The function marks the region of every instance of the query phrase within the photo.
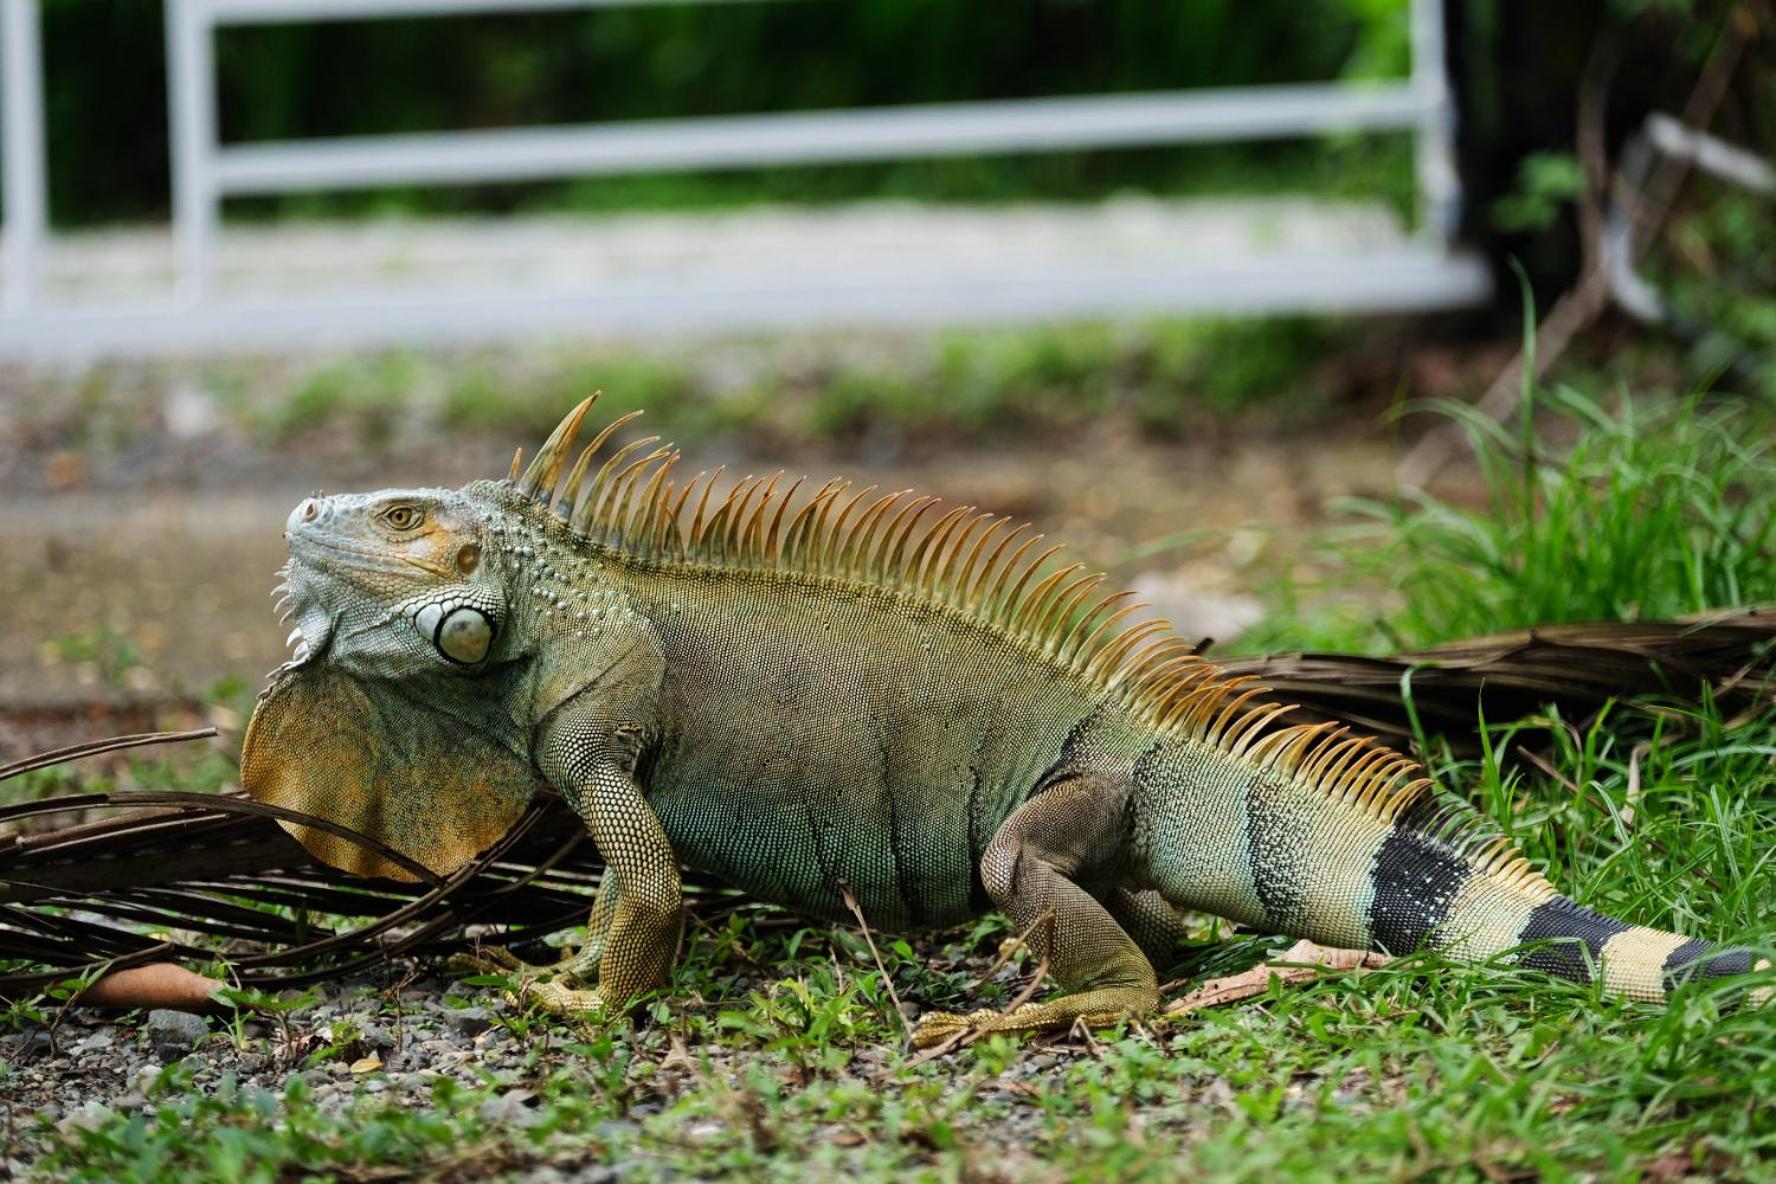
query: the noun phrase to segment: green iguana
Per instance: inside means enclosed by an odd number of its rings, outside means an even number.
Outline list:
[[[1029,528],[975,509],[833,481],[798,499],[800,484],[750,477],[713,499],[720,472],[670,481],[678,453],[646,437],[590,465],[627,416],[609,425],[568,465],[590,398],[567,417],[523,473],[464,487],[308,498],[289,515],[286,578],[297,650],[261,697],[246,737],[241,779],[253,796],[383,840],[403,862],[314,826],[288,826],[318,859],[369,876],[447,875],[500,838],[544,779],[582,818],[608,864],[580,952],[549,968],[495,957],[543,1005],[562,1014],[613,1011],[665,981],[681,940],[681,861],[807,916],[842,920],[852,898],[871,927],[892,931],[951,926],[996,907],[1009,916],[1068,993],[1005,1013],[930,1014],[914,1037],[927,1046],[965,1028],[1019,1030],[1146,1015],[1159,1004],[1154,961],[1173,948],[1187,909],[1330,945],[1403,954],[1425,945],[1476,961],[1519,948],[1521,965],[1658,1001],[1684,976],[1745,973],[1750,954],[1607,918],[1565,899],[1474,809],[1437,791],[1410,759],[1329,724],[1284,724],[1247,679],[1227,677],[1161,622],[1125,623],[1136,607],[1079,566],[1056,568]]]

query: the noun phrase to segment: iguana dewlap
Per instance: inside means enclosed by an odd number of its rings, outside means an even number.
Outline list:
[[[408,490],[308,499],[289,516],[287,585],[301,644],[261,698],[247,735],[242,780],[252,795],[371,835],[434,874],[450,873],[502,836],[543,778],[582,816],[608,865],[581,953],[546,972],[511,963],[557,1011],[615,1009],[664,981],[679,944],[681,860],[800,913],[842,920],[848,890],[872,926],[895,930],[953,925],[996,906],[1025,932],[1068,994],[1009,1013],[969,1017],[986,1028],[1020,1029],[1149,1013],[1157,1004],[1155,956],[1176,940],[1180,910],[1200,910],[1330,945],[1404,953],[1426,945],[1479,961],[1526,945],[1521,964],[1657,1001],[1684,975],[1746,972],[1749,955],[1602,917],[1560,896],[1477,812],[1436,791],[1409,759],[1328,725],[1283,726],[1245,680],[1227,678],[1159,623],[1122,624],[1133,607],[1077,567],[1052,570],[1029,529],[967,507],[831,482],[809,496],[754,477],[714,500],[715,474],[671,482],[676,453],[643,439],[592,465],[620,419],[568,465],[589,400],[567,418],[523,474],[453,490]],[[316,857],[359,873],[415,879],[412,867],[319,828],[290,826]],[[934,1041],[963,1021],[937,1015],[919,1033]]]

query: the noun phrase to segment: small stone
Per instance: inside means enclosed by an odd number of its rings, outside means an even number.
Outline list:
[[[486,1032],[493,1027],[493,1018],[487,1009],[477,1005],[448,1011],[445,1016],[446,1023],[458,1035],[471,1038]]]
[[[50,1054],[54,1046],[54,1041],[49,1031],[42,1029],[33,1029],[17,1036],[16,1052],[20,1059]]]
[[[163,1009],[149,1011],[146,1028],[150,1043],[155,1052],[163,1056],[175,1056],[194,1048],[208,1033],[208,1026],[202,1017],[185,1012]]]
[[[483,1120],[493,1124],[527,1127],[536,1123],[541,1117],[540,1113],[529,1104],[536,1096],[529,1090],[515,1089],[501,1095],[484,1100],[478,1108],[478,1114]]]
[[[392,1050],[397,1047],[395,1039],[387,1029],[379,1025],[371,1023],[367,1023],[362,1026],[361,1035],[363,1042],[370,1048],[383,1051]]]

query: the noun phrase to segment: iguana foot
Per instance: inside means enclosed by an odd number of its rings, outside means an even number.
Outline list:
[[[523,961],[504,948],[490,947],[472,954],[460,953],[452,956],[448,964],[454,969],[506,977],[514,986],[502,994],[506,1002],[515,1008],[535,1005],[555,1016],[573,1019],[596,1019],[607,1013],[606,1002],[597,990],[572,986],[578,979],[573,970],[576,959],[571,957],[553,966],[538,966]]]
[[[1126,1009],[1097,1012],[1082,1012],[1050,1003],[1028,1003],[1009,1012],[982,1009],[963,1015],[944,1012],[931,1013],[922,1020],[911,1036],[912,1047],[919,1049],[932,1048],[962,1033],[1024,1032],[1050,1028],[1070,1028],[1079,1022],[1088,1027],[1111,1026],[1130,1013]]]

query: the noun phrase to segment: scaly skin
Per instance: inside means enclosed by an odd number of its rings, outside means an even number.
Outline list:
[[[631,444],[585,480],[606,429],[556,490],[589,399],[562,425],[522,476],[464,487],[309,499],[290,515],[288,581],[302,645],[262,698],[247,738],[242,781],[256,797],[343,824],[391,846],[404,861],[305,826],[290,828],[319,858],[369,875],[449,874],[499,838],[542,778],[583,818],[608,865],[581,953],[547,969],[491,954],[471,964],[517,974],[524,995],[561,1014],[608,1014],[664,982],[681,938],[680,862],[722,876],[753,895],[823,919],[847,918],[847,890],[875,929],[948,927],[994,907],[1009,916],[1068,993],[1009,1013],[928,1016],[914,1040],[928,1046],[959,1032],[1107,1023],[1157,1007],[1156,959],[1176,941],[1179,909],[1202,910],[1333,945],[1402,953],[1426,944],[1481,960],[1539,938],[1563,939],[1525,953],[1524,964],[1656,1001],[1681,974],[1750,970],[1748,954],[1604,919],[1563,899],[1470,809],[1434,794],[1407,759],[1325,727],[1287,727],[1160,626],[1121,627],[1122,604],[1070,569],[1051,574],[1003,519],[830,485],[807,499],[749,479],[714,507],[703,476],[678,491],[664,480],[677,454]]]

